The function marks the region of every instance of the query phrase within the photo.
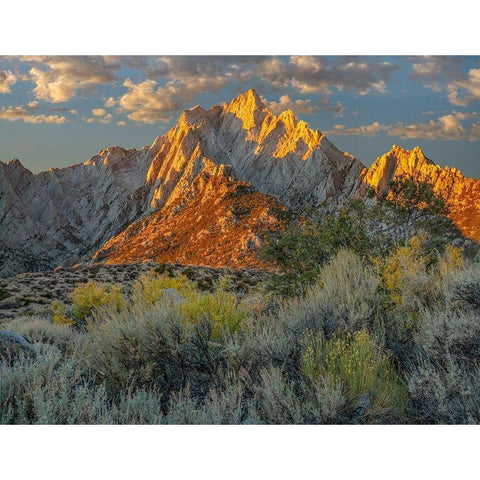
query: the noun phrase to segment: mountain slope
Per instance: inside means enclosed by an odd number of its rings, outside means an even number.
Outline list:
[[[391,150],[377,159],[368,170],[364,171],[363,182],[381,193],[387,191],[390,180],[403,176],[412,176],[418,180],[427,182],[432,185],[434,191],[442,195],[450,211],[449,216],[458,228],[466,237],[480,241],[480,180],[465,177],[458,169],[448,167],[442,168],[426,157],[421,149],[417,147],[410,151],[394,145]]]
[[[165,262],[205,266],[266,269],[275,267],[260,260],[256,250],[269,231],[277,231],[283,227],[289,214],[288,208],[282,205],[272,197],[258,192],[248,183],[235,180],[230,167],[218,166],[204,157],[201,171],[184,191],[182,196],[176,196],[164,208],[129,226],[125,231],[109,240],[94,256],[94,261],[104,261],[109,264],[144,261]]]

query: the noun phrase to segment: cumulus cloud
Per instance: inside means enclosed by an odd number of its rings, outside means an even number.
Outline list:
[[[113,117],[113,115],[109,113],[108,114],[104,111],[103,111],[104,113],[100,115],[98,114],[98,110],[102,110],[104,109],[95,109],[91,112],[95,115],[94,117],[84,118],[84,120],[88,123],[99,123],[106,124],[111,122]],[[97,113],[93,112],[97,111]]]
[[[460,106],[466,106],[471,103],[480,101],[480,69],[470,69],[467,75],[450,83],[447,87],[449,100],[452,104]]]
[[[10,93],[10,87],[14,84],[15,84],[17,80],[17,76],[10,71],[8,71],[0,70],[0,93],[3,94]]]
[[[411,78],[422,83],[426,87],[439,93],[444,87],[445,82],[449,82],[462,76],[462,57],[442,56],[424,56],[422,57],[413,57],[414,59],[411,70]]]
[[[113,108],[111,107],[115,106],[116,102],[114,98],[115,97],[109,97],[105,102],[105,107],[108,108]]]
[[[106,112],[105,109],[101,108],[95,108],[97,109],[92,109],[92,114],[98,117],[102,117],[105,116]]]
[[[390,80],[393,74],[399,67],[389,62],[360,58],[340,57],[331,61],[324,57],[310,56],[290,56],[287,61],[275,57],[267,59],[257,65],[253,72],[259,76],[263,82],[267,82],[276,90],[290,86],[301,93],[320,93],[329,95],[333,93],[332,89],[352,91],[363,95],[373,91],[383,93],[387,91],[386,82]]]
[[[431,120],[426,123],[419,123],[405,124],[401,122],[389,125],[384,125],[376,121],[371,124],[357,127],[347,127],[344,125],[336,125],[327,133],[330,135],[344,135],[353,136],[357,135],[368,136],[374,136],[380,132],[384,132],[390,136],[406,139],[418,138],[431,140],[435,139],[452,140],[460,140],[465,139],[467,131],[461,121],[471,117],[473,114],[454,112],[450,114],[439,117],[437,120]],[[475,134],[471,129],[469,139],[472,140]]]
[[[120,126],[126,126],[126,122],[124,121],[117,121],[117,125]]]
[[[331,106],[327,99],[321,99],[315,102],[310,99],[299,99],[293,100],[287,95],[282,95],[278,101],[269,101],[262,97],[262,99],[267,107],[274,113],[278,114],[287,109],[292,110],[295,114],[300,115],[305,114],[309,115],[314,113],[319,110],[333,111],[335,117],[340,117],[345,109],[341,102],[339,102]]]
[[[293,56],[288,58],[247,56],[233,57],[204,56],[199,57],[173,56],[144,58],[139,64],[146,74],[147,79],[136,83],[128,78],[123,84],[129,90],[117,100],[108,98],[106,108],[117,104],[128,113],[128,117],[132,120],[145,123],[166,122],[199,93],[214,92],[226,87],[235,85],[239,89],[259,85],[262,92],[290,88],[303,94],[314,93],[333,94],[333,89],[353,91],[363,95],[371,91],[382,93],[387,91],[387,82],[398,67],[388,62],[378,61],[372,58],[367,59],[348,57],[341,57],[335,60],[328,60],[322,57],[304,56]],[[297,113],[313,113],[317,108],[333,112],[340,117],[345,107],[339,102],[332,105],[324,98],[315,102],[308,100],[292,100],[287,94],[288,100],[284,99],[277,102],[269,102],[270,107],[277,111],[283,108],[282,102]],[[155,79],[167,80],[165,85],[159,87]]]
[[[339,124],[336,125],[326,134],[333,135],[359,136],[357,135],[365,136],[371,136],[375,135],[380,131],[385,129],[385,126],[380,124],[377,120],[371,124],[355,127],[346,127],[345,125]]]
[[[472,124],[469,133],[469,140],[472,141],[480,141],[480,122],[476,122]]]
[[[29,71],[31,80],[35,83],[34,92],[36,98],[55,103],[65,102],[75,97],[78,90],[90,90],[101,84],[112,84],[116,79],[115,72],[122,67],[119,63],[107,62],[103,57],[93,56],[36,56],[34,57],[22,57],[22,61],[35,65]]]
[[[128,88],[128,92],[121,97],[118,102],[121,107],[128,112],[132,112],[127,115],[131,120],[145,123],[166,122],[170,120],[171,114],[181,108],[179,101],[172,96],[172,92],[169,92],[168,87],[156,87],[157,83],[152,80],[146,80],[136,84],[128,78],[123,85]]]
[[[20,120],[26,123],[32,123],[37,124],[41,123],[58,124],[63,124],[67,121],[64,116],[54,115],[46,115],[42,114],[36,115],[32,113],[32,108],[28,109],[22,106],[10,106],[6,107],[0,107],[0,119],[4,119],[11,122],[15,121]]]

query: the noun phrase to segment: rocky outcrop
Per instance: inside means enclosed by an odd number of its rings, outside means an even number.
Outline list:
[[[17,160],[0,164],[0,276],[9,276],[22,271],[32,271],[48,269],[60,264],[71,263],[92,254],[109,238],[125,228],[143,213],[146,200],[145,177],[150,163],[156,152],[156,144],[139,150],[126,150],[116,146],[102,151],[85,163],[62,169],[54,169],[34,175]]]
[[[442,168],[426,157],[419,146],[410,151],[394,145],[391,150],[376,160],[369,169],[364,170],[363,185],[370,185],[378,192],[382,193],[388,190],[388,186],[392,179],[403,176],[412,177],[420,181],[428,182],[435,192],[442,195],[450,211],[448,215],[462,233],[468,238],[480,241],[480,180],[465,177],[458,169],[448,167]]]
[[[258,249],[268,233],[282,229],[290,213],[289,209],[281,204],[273,197],[263,194],[247,183],[236,180],[232,167],[218,166],[205,157],[197,160],[195,169],[200,171],[187,187],[180,186],[181,192],[173,191],[166,205],[160,210],[130,225],[125,231],[109,240],[94,256],[94,261],[104,261],[108,264],[125,263],[144,261],[180,263],[186,265],[239,268],[272,269],[276,267],[263,261],[258,257]]]

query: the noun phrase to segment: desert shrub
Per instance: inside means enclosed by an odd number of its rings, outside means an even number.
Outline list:
[[[449,356],[466,361],[474,361],[480,358],[480,317],[473,312],[463,312],[457,309],[434,309],[423,311],[419,319],[419,328],[415,336],[415,341],[419,347],[425,351],[430,361],[434,361],[443,364],[444,360]]]
[[[85,345],[85,349],[82,353],[86,366],[100,382],[104,381],[109,392],[117,394],[124,388],[147,388],[158,385],[160,393],[184,387],[185,377],[182,368],[184,355],[183,350],[193,335],[193,326],[186,325],[178,309],[173,306],[158,303],[150,308],[139,308],[117,313],[102,312],[89,332],[90,341]]]
[[[218,339],[224,334],[232,335],[240,330],[243,324],[249,316],[249,312],[245,306],[239,302],[236,296],[226,290],[225,285],[220,285],[214,293],[209,293],[191,292],[180,306],[180,311],[187,321],[197,325],[205,318],[208,319],[212,327],[212,338]]]
[[[342,249],[321,269],[317,288],[312,288],[307,297],[307,301],[317,296],[316,303],[323,307],[326,326],[330,332],[337,331],[351,332],[365,328],[372,323],[377,307],[377,290],[379,283],[376,273],[371,267],[364,265],[359,257],[351,251]]]
[[[68,325],[53,323],[45,318],[37,316],[32,316],[24,317],[20,316],[9,322],[3,326],[7,329],[12,330],[26,337],[31,342],[37,344],[48,344],[59,348],[62,353],[72,353],[78,349],[83,339],[83,335],[71,329]]]
[[[478,315],[480,312],[480,263],[474,263],[455,274],[449,286],[450,299],[455,307],[473,311]]]
[[[50,307],[52,315],[52,319],[53,323],[60,325],[64,325],[71,326],[74,322],[72,318],[68,316],[67,311],[68,313],[67,307],[64,303],[58,300],[56,300],[51,303]]]
[[[3,369],[1,373],[2,377],[0,384],[0,423],[31,424],[90,424],[101,423],[107,416],[106,394],[104,388],[93,388],[86,380],[81,377],[79,369],[73,359],[63,359],[61,355],[56,353],[39,356],[36,360],[24,360],[11,367]]]
[[[148,308],[135,306],[128,310],[120,313],[101,312],[97,317],[97,321],[89,333],[90,341],[86,346],[82,356],[85,360],[86,367],[100,382],[104,382],[109,392],[116,396],[124,388],[155,388],[162,396],[162,401],[168,402],[170,393],[183,389],[189,383],[195,394],[206,394],[217,379],[218,370],[224,362],[223,345],[213,338],[214,328],[209,318],[205,317],[197,322],[187,320],[182,311],[183,304],[177,305],[170,302],[158,302]]]
[[[245,415],[244,400],[244,389],[240,383],[230,381],[220,390],[211,389],[205,397],[200,399],[192,395],[189,387],[173,395],[170,401],[168,411],[164,416],[163,423],[170,424],[230,424],[251,423]]]
[[[347,415],[358,421],[362,419],[368,422],[379,422],[387,418],[394,419],[401,419],[404,414],[406,399],[406,390],[394,364],[389,356],[382,352],[365,330],[354,334],[350,334],[343,338],[335,336],[327,341],[322,334],[309,333],[305,336],[301,367],[304,376],[314,382],[321,378],[325,378],[333,389],[340,388],[346,400]]]
[[[76,288],[69,296],[72,302],[71,313],[72,319],[75,325],[85,325],[95,310],[101,308],[110,308],[116,311],[124,310],[128,304],[121,292],[121,285],[116,285],[104,286],[95,282],[89,282]]]
[[[291,296],[300,292],[304,291],[305,287],[311,284],[318,278],[321,266],[341,249],[347,248],[361,255],[367,254],[371,246],[360,216],[353,214],[351,207],[347,206],[335,214],[321,216],[301,222],[293,223],[280,235],[272,236],[268,242],[262,250],[262,254],[264,258],[277,264],[282,274],[271,276],[271,288],[285,296]]]
[[[478,365],[469,365],[448,355],[444,358],[443,365],[428,360],[422,360],[407,373],[407,385],[413,407],[413,415],[416,415],[416,421],[423,423],[454,424],[480,424],[480,369]]]
[[[135,391],[127,390],[121,393],[118,402],[113,402],[108,414],[103,420],[103,423],[114,424],[138,424],[142,425],[159,424],[163,422],[163,416],[161,410],[161,395],[154,390],[148,391],[139,389]]]
[[[464,261],[462,249],[451,244],[447,244],[444,250],[442,255],[438,255],[437,266],[437,270],[438,274],[441,279],[448,279],[458,273],[458,271],[463,269],[464,265]]]
[[[441,298],[441,288],[431,270],[433,260],[425,251],[426,237],[422,235],[411,237],[404,245],[397,246],[382,262],[381,273],[383,285],[394,306],[414,316],[423,308],[435,305]]]
[[[295,391],[295,385],[283,375],[281,369],[273,367],[263,369],[260,373],[261,378],[259,384],[254,387],[255,394],[254,403],[254,415],[258,417],[262,423],[273,424],[298,424],[303,423],[303,418],[301,406]]]
[[[136,281],[133,287],[133,302],[136,304],[152,305],[164,297],[166,290],[173,289],[178,290],[183,295],[188,294],[195,290],[195,283],[188,279],[185,275],[179,274],[176,276],[171,276],[167,273],[163,273],[159,274],[152,271],[145,275],[142,275],[138,281]]]

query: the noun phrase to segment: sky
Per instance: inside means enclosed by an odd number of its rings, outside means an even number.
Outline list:
[[[150,144],[174,125],[183,110],[199,104],[205,108],[228,101],[252,87],[263,97],[267,107],[275,113],[290,109],[312,127],[325,133],[337,147],[354,155],[368,166],[394,144],[410,149],[420,145],[428,157],[440,165],[459,168],[466,176],[480,178],[480,56],[354,56],[167,56],[0,56],[0,161],[17,158],[34,173],[53,167],[62,167],[86,161],[101,149],[114,145],[131,148]]]

